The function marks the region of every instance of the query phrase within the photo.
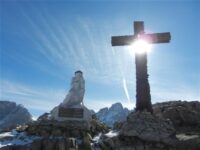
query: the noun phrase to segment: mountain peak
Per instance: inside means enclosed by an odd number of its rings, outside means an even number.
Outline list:
[[[26,123],[32,120],[31,118],[31,114],[28,111],[24,106],[19,104],[19,105],[14,102],[8,101],[0,101],[0,131],[3,131],[5,129],[9,129],[14,128],[18,125],[21,125]]]
[[[129,114],[129,110],[127,113],[127,108],[123,108],[122,104],[119,102],[112,104],[112,106],[110,108],[106,107],[99,110],[96,114],[97,118],[108,126],[112,127],[115,122],[118,122],[125,121],[128,114]]]
[[[112,106],[108,109],[111,110],[123,110],[123,107],[121,103],[120,102],[116,103],[112,104]]]

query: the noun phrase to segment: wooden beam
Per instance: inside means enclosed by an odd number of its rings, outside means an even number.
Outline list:
[[[131,36],[127,35],[129,36],[112,36],[111,42],[112,46],[118,46],[131,45],[134,41],[136,39],[135,36]]]
[[[139,34],[143,34],[144,32],[144,22],[142,21],[135,21],[134,24],[134,33],[135,35]]]
[[[138,36],[139,39],[142,39],[148,42],[149,43],[155,44],[156,43],[169,43],[171,39],[171,37],[170,32],[166,32],[164,33],[159,33],[147,34],[143,34]]]

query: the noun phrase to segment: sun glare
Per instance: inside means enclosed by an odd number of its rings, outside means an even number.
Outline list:
[[[143,54],[145,52],[149,53],[151,50],[152,45],[147,42],[143,40],[138,40],[136,41],[132,44],[129,46],[129,49],[131,53],[136,54],[134,53],[139,54]]]

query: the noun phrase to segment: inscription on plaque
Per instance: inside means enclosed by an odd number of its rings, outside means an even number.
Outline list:
[[[76,118],[83,118],[83,109],[81,108],[67,108],[59,107],[59,114],[58,112],[59,117]]]

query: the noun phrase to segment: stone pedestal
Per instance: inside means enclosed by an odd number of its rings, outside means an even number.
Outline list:
[[[82,108],[69,108],[59,107],[58,111],[58,115],[59,117],[72,118],[83,118],[84,114],[84,109]]]
[[[89,109],[88,109],[84,106],[66,108],[61,106],[58,106],[56,107],[51,111],[50,118],[51,119],[59,121],[76,120],[84,120],[88,122],[89,123],[92,119],[92,114]]]

